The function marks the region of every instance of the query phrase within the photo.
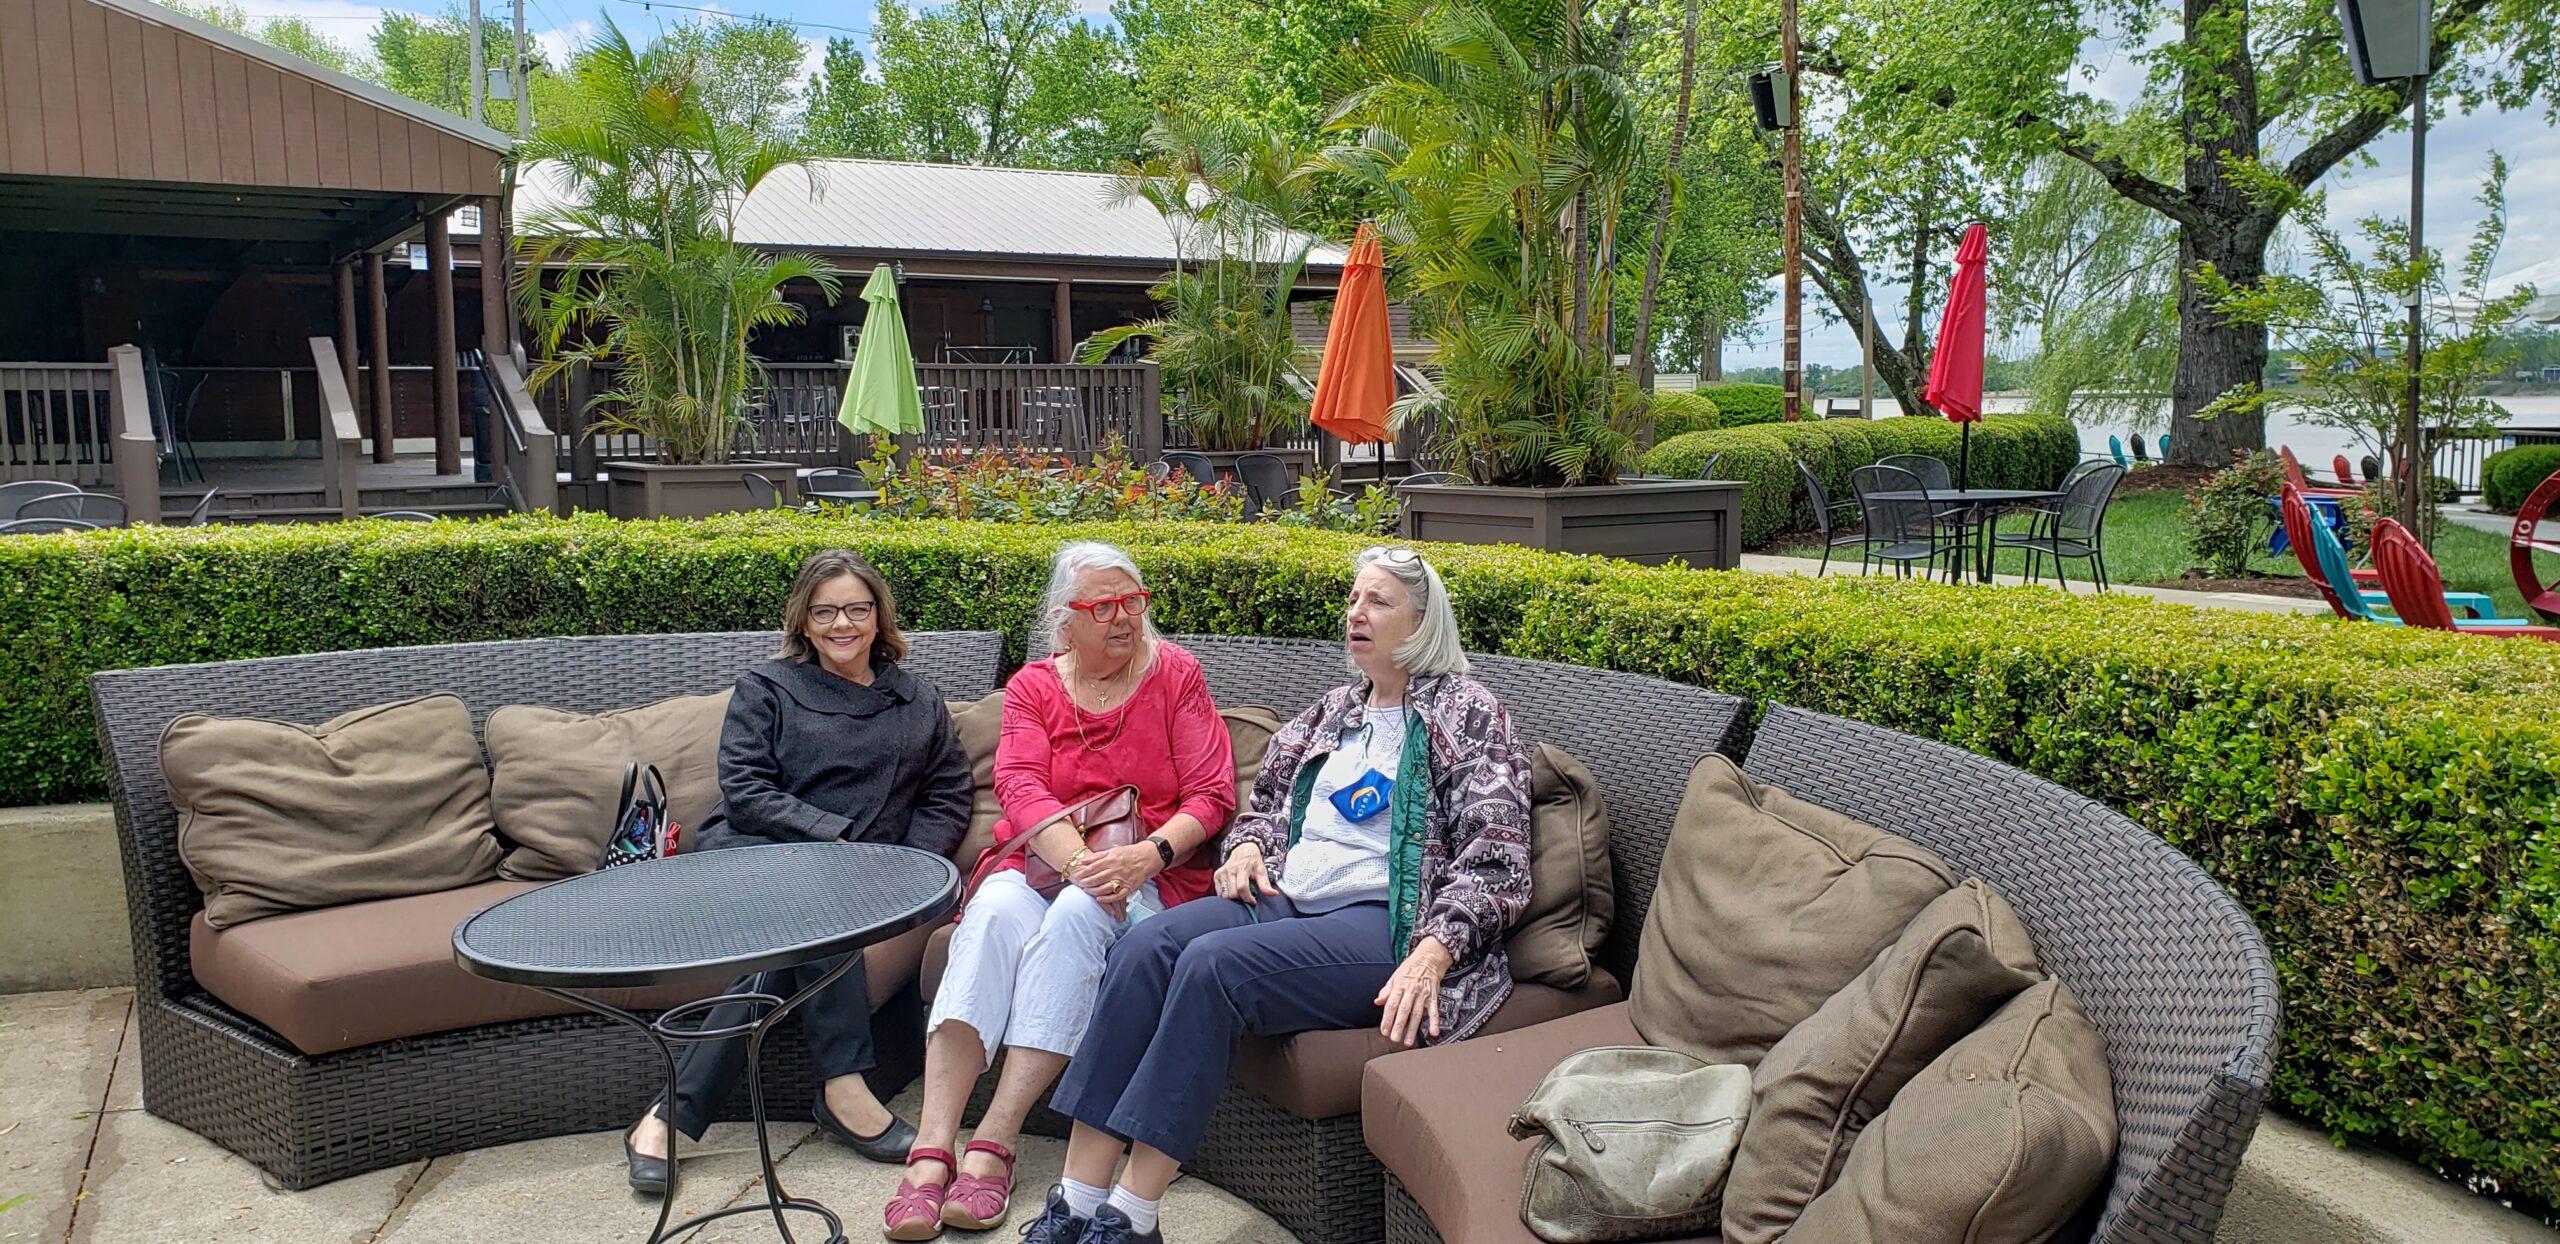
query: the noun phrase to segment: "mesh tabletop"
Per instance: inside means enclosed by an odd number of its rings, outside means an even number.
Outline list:
[[[878,942],[939,918],[955,905],[959,876],[950,861],[921,850],[878,844],[808,843],[723,849],[636,863],[562,880],[505,900],[464,921],[453,934],[457,962],[466,972],[511,983],[571,989],[637,987],[698,975],[739,975],[807,963]]]
[[[1992,489],[1929,489],[1924,492],[1916,490],[1882,490],[1864,494],[1866,499],[1889,502],[1947,502],[1971,504],[2003,503],[2058,499],[2064,493],[2048,490]]]

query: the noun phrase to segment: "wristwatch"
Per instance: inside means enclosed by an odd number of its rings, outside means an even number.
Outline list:
[[[1146,839],[1154,845],[1162,861],[1164,867],[1168,869],[1174,865],[1176,856],[1175,850],[1167,840],[1151,835]]]

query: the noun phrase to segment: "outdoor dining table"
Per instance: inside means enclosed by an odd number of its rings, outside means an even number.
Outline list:
[[[1975,578],[1980,583],[1992,582],[1992,522],[1986,521],[1989,511],[2055,501],[2065,495],[2062,491],[2022,489],[1930,489],[1926,490],[1890,490],[1867,493],[1864,498],[1879,501],[1946,505],[1961,510],[1959,543],[1970,538],[1975,546]]]
[[[507,899],[461,922],[452,936],[458,966],[484,978],[536,988],[642,1031],[660,1052],[668,1100],[673,1100],[677,1044],[743,1036],[749,1041],[748,1087],[765,1189],[764,1202],[716,1209],[669,1228],[681,1164],[671,1163],[652,1244],[734,1214],[770,1212],[785,1241],[794,1239],[784,1212],[812,1213],[826,1224],[828,1242],[844,1239],[840,1217],[817,1201],[787,1195],[778,1180],[769,1139],[760,1070],[762,1043],[776,1024],[801,1002],[861,963],[860,949],[938,920],[957,906],[959,875],[949,860],[925,851],[893,845],[815,842],[715,850],[641,861],[561,880]],[[581,993],[701,981],[712,989],[751,975],[744,989],[683,1004],[651,1019]],[[764,991],[764,973],[837,956],[843,961],[821,980],[789,999]],[[693,1026],[717,1006],[734,1002],[763,1010],[752,1023],[716,1029]]]
[[[878,491],[867,489],[818,489],[804,486],[801,491],[803,498],[857,506],[866,506],[877,502],[880,495]]]

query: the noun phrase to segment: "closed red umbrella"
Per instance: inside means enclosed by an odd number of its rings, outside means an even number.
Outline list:
[[[1381,247],[1373,228],[1365,223],[1358,230],[1339,283],[1310,414],[1313,425],[1350,444],[1391,441],[1388,419],[1395,392],[1393,353],[1384,287]]]
[[[1977,221],[1966,228],[1957,253],[1950,299],[1940,323],[1925,399],[1961,427],[1958,488],[1965,488],[1969,465],[1969,435],[1971,424],[1981,418],[1984,372],[1985,309],[1988,255],[1987,228]]]

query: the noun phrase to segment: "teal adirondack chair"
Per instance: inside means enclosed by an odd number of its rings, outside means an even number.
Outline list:
[[[2388,596],[2380,591],[2365,592],[2354,583],[2347,551],[2327,523],[2315,520],[2311,524],[2313,545],[2323,578],[2331,584],[2344,608],[2358,618],[2396,626],[2403,624],[2398,617],[2376,612],[2377,608],[2389,608]],[[2471,613],[2471,618],[2455,618],[2456,627],[2501,625],[2516,626],[2524,622],[2494,618],[2495,604],[2486,594],[2447,591],[2444,597],[2451,608]]]

